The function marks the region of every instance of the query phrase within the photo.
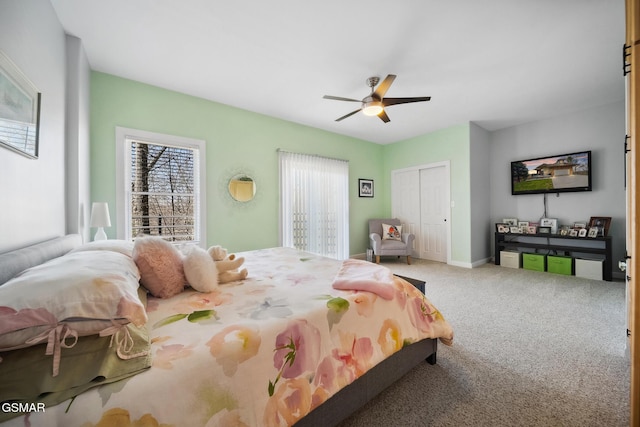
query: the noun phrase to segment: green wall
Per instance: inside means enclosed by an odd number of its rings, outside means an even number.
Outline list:
[[[470,128],[469,124],[452,127],[389,145],[383,146],[384,189],[388,192],[391,187],[391,172],[395,170],[445,161],[450,161],[451,201],[455,203],[455,207],[451,209],[451,259],[453,264],[467,265],[471,263],[471,248],[470,237],[471,233],[470,178]],[[391,194],[385,194],[386,206],[385,216],[391,215]]]
[[[179,93],[97,72],[91,72],[91,200],[109,202],[113,226],[106,231],[111,239],[116,237],[115,208],[115,130],[117,126],[205,140],[207,145],[207,246],[219,244],[234,252],[278,246],[278,174],[277,149],[315,154],[348,160],[350,173],[350,254],[363,254],[368,246],[367,225],[368,218],[385,215],[389,204],[386,187],[388,180],[383,165],[384,146],[296,124]],[[244,204],[233,201],[227,194],[226,185],[229,178],[239,172],[251,174],[255,179],[257,186],[257,197],[252,201]],[[375,198],[359,198],[357,188],[358,178],[369,178],[375,180]]]

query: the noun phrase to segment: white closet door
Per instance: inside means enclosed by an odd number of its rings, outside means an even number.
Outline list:
[[[413,257],[416,257],[420,246],[420,187],[419,170],[416,169],[412,170],[401,170],[392,172],[392,216],[401,220],[404,226],[403,231],[415,234]]]
[[[449,221],[449,184],[446,166],[424,168],[419,170],[420,194],[420,228],[421,232],[419,249],[420,253],[419,258],[442,262],[447,262],[447,221]]]

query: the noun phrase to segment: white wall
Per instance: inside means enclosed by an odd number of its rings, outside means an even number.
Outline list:
[[[65,178],[64,174],[65,158],[65,34],[49,1],[33,0],[0,0],[0,47],[42,93],[39,147],[39,157],[36,161],[0,147],[0,252],[47,238],[65,234]]]
[[[0,146],[0,253],[36,242],[73,232],[87,236],[86,217],[89,207],[89,67],[79,40],[70,36],[67,52],[67,38],[49,0],[0,0],[0,48],[21,70],[42,94],[38,159],[30,159]],[[70,71],[67,77],[67,66]]]
[[[90,91],[90,68],[80,39],[67,35],[66,39],[67,67],[66,102],[66,176],[67,182],[66,215],[67,233],[77,233],[82,235],[85,242],[90,240],[90,230],[89,226],[91,205],[90,200],[90,156],[89,149],[90,131],[89,127]]]
[[[617,260],[624,258],[625,234],[625,203],[623,147],[625,131],[625,110],[624,101],[562,116],[492,132],[490,146],[491,226],[503,218],[515,218],[537,222],[544,215],[544,195],[528,195],[512,196],[510,186],[510,161],[587,150],[592,150],[593,191],[584,193],[561,193],[558,198],[553,194],[548,195],[548,218],[558,218],[560,224],[572,224],[578,221],[588,221],[591,216],[612,216],[610,233],[613,237],[613,254],[614,274],[617,270]]]

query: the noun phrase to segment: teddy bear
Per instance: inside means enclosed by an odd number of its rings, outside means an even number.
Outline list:
[[[245,259],[242,257],[236,257],[235,254],[228,254],[228,250],[218,245],[215,245],[210,247],[207,251],[215,263],[218,270],[218,283],[222,284],[245,279],[248,274],[246,267],[239,271],[238,270],[243,264]]]

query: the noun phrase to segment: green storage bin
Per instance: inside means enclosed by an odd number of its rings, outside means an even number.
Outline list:
[[[545,264],[546,259],[545,255],[540,254],[522,253],[522,260],[523,268],[528,270],[541,271],[545,271],[546,263]]]
[[[547,258],[547,272],[565,275],[573,275],[573,258],[565,256],[553,256],[549,255]]]

